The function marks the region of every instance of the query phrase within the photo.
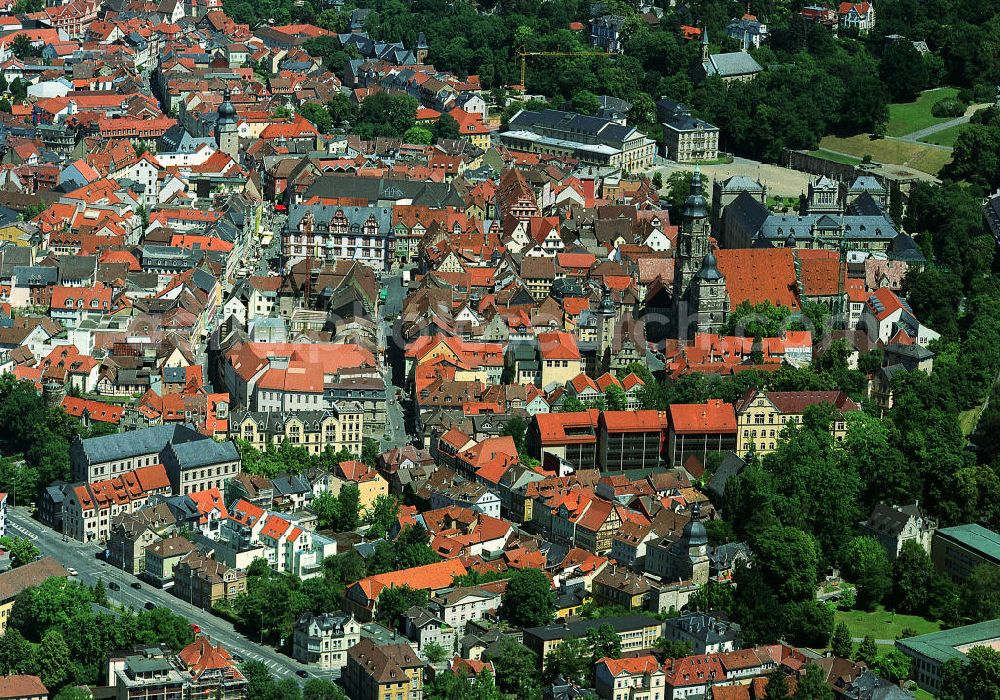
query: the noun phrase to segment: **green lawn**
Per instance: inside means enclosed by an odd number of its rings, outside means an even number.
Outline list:
[[[945,87],[925,92],[919,95],[915,101],[910,103],[898,103],[889,105],[889,119],[887,131],[888,136],[902,136],[947,120],[950,118],[937,118],[930,113],[934,104],[944,98],[957,96],[958,88]]]
[[[915,695],[915,700],[935,700],[935,696],[931,693],[921,688],[918,688],[914,691]]]
[[[832,162],[849,165],[859,165],[863,162],[861,159],[820,148],[809,152],[809,154]]]
[[[918,140],[924,143],[929,143],[943,146],[954,147],[956,141],[960,133],[967,128],[968,124],[958,124]]]
[[[880,607],[871,613],[854,610],[845,612],[838,610],[835,614],[835,624],[845,621],[853,637],[862,638],[867,635],[871,635],[874,639],[893,640],[900,636],[904,628],[911,628],[921,635],[940,630],[940,623],[928,620],[920,616],[895,614]]]
[[[958,420],[963,434],[966,438],[972,433],[983,407],[984,406],[980,405],[959,413]]]

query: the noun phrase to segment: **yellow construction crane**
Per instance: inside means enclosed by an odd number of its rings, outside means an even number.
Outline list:
[[[522,89],[526,90],[526,63],[527,57],[544,56],[570,57],[577,56],[609,56],[610,54],[600,51],[569,51],[563,52],[555,51],[531,52],[519,51],[517,54],[520,60],[520,84]]]

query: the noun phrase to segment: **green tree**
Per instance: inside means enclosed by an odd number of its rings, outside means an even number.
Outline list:
[[[964,581],[961,588],[961,610],[963,617],[972,622],[980,622],[993,619],[1000,618],[1000,568],[986,563],[976,567]]]
[[[766,676],[767,682],[764,696],[764,700],[786,700],[789,696],[789,692],[786,673],[780,668],[774,670]]]
[[[247,681],[247,696],[253,698],[270,698],[274,692],[275,684],[273,676],[267,666],[261,661],[250,660],[243,662],[240,666],[240,670]]]
[[[619,386],[612,384],[605,391],[605,404],[608,411],[625,411],[627,406],[627,397],[624,390]]]
[[[326,107],[330,114],[331,120],[334,125],[339,127],[345,122],[353,122],[357,117],[357,113],[353,103],[348,96],[342,93],[335,93],[327,103]]]
[[[656,648],[666,659],[673,659],[684,658],[693,654],[691,643],[684,641],[676,641],[661,637],[656,642]]]
[[[357,133],[367,139],[382,136],[399,138],[414,125],[418,102],[408,95],[397,95],[384,92],[378,92],[366,98],[360,107],[357,118]]]
[[[857,584],[857,603],[862,609],[871,610],[886,597],[892,588],[891,565],[885,550],[879,542],[871,537],[855,537],[848,543],[842,559],[845,578]]]
[[[698,591],[691,595],[688,605],[689,609],[705,612],[718,611],[731,611],[733,606],[733,590],[730,586],[711,579],[699,587]]]
[[[137,618],[139,634],[143,641],[151,644],[160,643],[165,643],[176,653],[195,640],[194,634],[187,620],[166,607],[158,607],[152,610],[145,610],[139,613]]]
[[[514,415],[510,417],[501,428],[500,435],[507,436],[512,436],[519,455],[524,452],[524,446],[527,423],[523,417]]]
[[[586,410],[586,406],[575,396],[569,396],[562,401],[561,412],[565,413],[582,412]]]
[[[347,696],[341,687],[330,681],[324,679],[314,678],[310,678],[305,684],[302,691],[303,700],[347,700]]]
[[[460,135],[458,122],[449,114],[442,114],[434,123],[432,129],[433,138],[435,142],[444,139],[458,139]]]
[[[916,541],[908,540],[903,545],[893,565],[893,578],[892,601],[894,606],[899,612],[920,614],[927,611],[929,594],[935,573],[929,557],[924,549]]]
[[[824,671],[814,663],[807,663],[803,675],[799,676],[796,691],[794,696],[796,700],[834,700],[833,690],[826,684]]]
[[[430,642],[424,646],[424,652],[425,656],[430,663],[434,664],[443,662],[448,656],[448,652],[441,645],[436,642]]]
[[[894,647],[888,650],[877,657],[874,663],[874,669],[877,674],[894,682],[898,682],[909,678],[913,659]]]
[[[621,657],[622,650],[620,637],[611,625],[604,624],[587,630],[585,637],[591,651],[591,664],[596,663],[599,659],[606,658],[616,659]]]
[[[91,700],[93,696],[89,690],[80,687],[72,686],[66,686],[53,696],[53,700]]]
[[[557,647],[546,654],[543,673],[543,680],[549,683],[553,682],[556,678],[561,677],[576,684],[581,685],[589,683],[589,679],[592,663],[590,647],[586,640],[581,638],[571,638],[565,640]]]
[[[745,337],[762,338],[777,337],[788,327],[791,310],[787,307],[773,305],[768,299],[755,305],[744,300],[734,308],[727,318],[723,333],[730,335],[739,335]]]
[[[374,469],[377,465],[380,454],[380,450],[378,441],[372,438],[364,438],[362,446],[361,462]]]
[[[652,177],[651,182],[654,189],[658,191],[663,188],[663,179],[661,171],[655,171]]]
[[[35,675],[39,676],[43,684],[49,688],[59,688],[69,680],[73,663],[72,655],[64,637],[58,630],[53,629],[46,632],[42,638],[34,658],[35,666]]]
[[[365,520],[370,526],[367,534],[368,538],[377,538],[385,536],[396,522],[399,508],[399,501],[392,495],[383,494],[378,496],[365,516]]]
[[[320,133],[326,134],[332,130],[333,122],[329,111],[323,104],[312,102],[300,105],[299,109],[299,113],[313,124]]]
[[[810,600],[814,598],[817,580],[818,553],[815,543],[811,537],[797,528],[781,526],[774,526],[762,532],[752,540],[753,568],[758,570],[769,587],[785,600],[792,601]]]
[[[36,545],[30,540],[26,538],[4,536],[0,538],[0,547],[6,550],[10,553],[12,564],[14,568],[27,564],[33,561],[40,555],[40,551]]]
[[[433,141],[433,134],[430,130],[421,126],[413,126],[404,133],[403,137],[404,143],[430,145]]]
[[[525,697],[535,697],[540,691],[541,678],[538,669],[538,659],[535,653],[511,637],[503,637],[496,645],[495,650],[488,656],[495,666],[497,686],[505,694],[521,694]]]
[[[853,646],[852,637],[848,627],[845,622],[841,621],[835,627],[831,642],[831,650],[834,655],[841,658],[850,659],[853,657]]]
[[[375,619],[393,629],[398,630],[401,628],[405,611],[414,606],[425,606],[429,599],[428,591],[421,589],[411,589],[408,585],[400,587],[392,587],[384,589],[379,596]]]
[[[790,602],[785,607],[787,636],[793,644],[815,648],[822,648],[827,646],[830,642],[833,629],[834,615],[832,606],[814,599]]]
[[[865,662],[868,666],[872,666],[877,658],[878,652],[875,640],[869,635],[865,635],[857,650],[856,659]]]
[[[926,87],[928,79],[928,72],[922,56],[909,41],[898,41],[890,44],[885,51],[880,65],[880,76],[889,90],[892,100],[898,102],[909,102],[914,100],[920,92]]]
[[[678,170],[670,174],[667,179],[665,184],[667,191],[666,201],[676,209],[680,209],[690,194],[691,189],[692,171]]]
[[[592,116],[596,114],[600,108],[600,102],[597,96],[593,93],[587,90],[581,90],[574,94],[572,101],[572,107],[574,111],[588,116]]]
[[[555,597],[548,578],[540,569],[526,568],[514,572],[502,597],[499,612],[502,619],[518,627],[534,627],[548,624],[555,616]]]
[[[17,629],[9,628],[0,639],[0,674],[7,675],[28,673],[34,666],[34,651],[31,645],[20,633]]]

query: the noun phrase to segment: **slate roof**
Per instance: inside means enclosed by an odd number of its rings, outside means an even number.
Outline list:
[[[316,180],[305,193],[304,199],[308,200],[313,197],[328,198],[342,198],[365,199],[372,205],[381,200],[397,201],[401,199],[410,199],[414,205],[425,205],[437,207],[454,206],[465,208],[465,203],[452,186],[444,183],[425,182],[397,179],[360,177],[353,175],[324,175]]]
[[[234,443],[230,441],[224,442],[216,442],[210,439],[206,439],[195,442],[190,442],[170,445],[168,449],[173,453],[181,470],[192,469],[224,462],[238,461],[240,457]]]
[[[121,460],[144,454],[160,453],[171,442],[176,446],[194,441],[205,442],[214,442],[187,426],[179,424],[173,424],[85,439],[74,443],[74,448],[78,447],[91,463]]]
[[[702,64],[707,76],[718,75],[722,77],[732,77],[763,72],[763,67],[747,52],[737,52],[725,53],[710,55],[707,61]]]

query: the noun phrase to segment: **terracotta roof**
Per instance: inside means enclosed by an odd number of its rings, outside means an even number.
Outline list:
[[[674,433],[691,433],[696,434],[730,432],[735,433],[737,428],[735,412],[733,405],[717,399],[711,399],[703,404],[674,404],[669,407],[670,423]]]
[[[208,636],[200,636],[192,643],[180,651],[177,655],[187,667],[193,677],[197,679],[207,671],[221,670],[228,676],[239,679],[243,678],[229,652],[220,644],[213,646]]]
[[[607,667],[612,676],[617,676],[623,673],[630,674],[644,674],[653,672],[659,670],[660,665],[655,657],[651,655],[647,655],[629,658],[614,659],[606,657],[599,659],[596,663]]]
[[[464,575],[468,572],[458,559],[451,559],[422,566],[390,572],[364,578],[352,585],[358,586],[369,601],[375,601],[384,588],[408,586],[412,589],[433,590],[449,587],[456,576]]]
[[[657,410],[639,410],[637,411],[604,411],[601,415],[601,422],[609,432],[642,432],[659,431],[663,429],[664,421]]]
[[[39,696],[44,697],[48,697],[48,690],[37,675],[12,675],[8,676],[0,677],[0,698],[11,699],[31,698]]]
[[[718,268],[725,278],[728,293],[733,307],[745,301],[755,304],[768,301],[775,305],[786,306],[797,312],[800,307],[798,296],[793,250],[785,248],[773,249],[759,248],[761,249],[718,250],[716,254]]]
[[[540,355],[544,360],[579,360],[581,356],[575,339],[571,334],[560,331],[538,333],[537,339]]]

